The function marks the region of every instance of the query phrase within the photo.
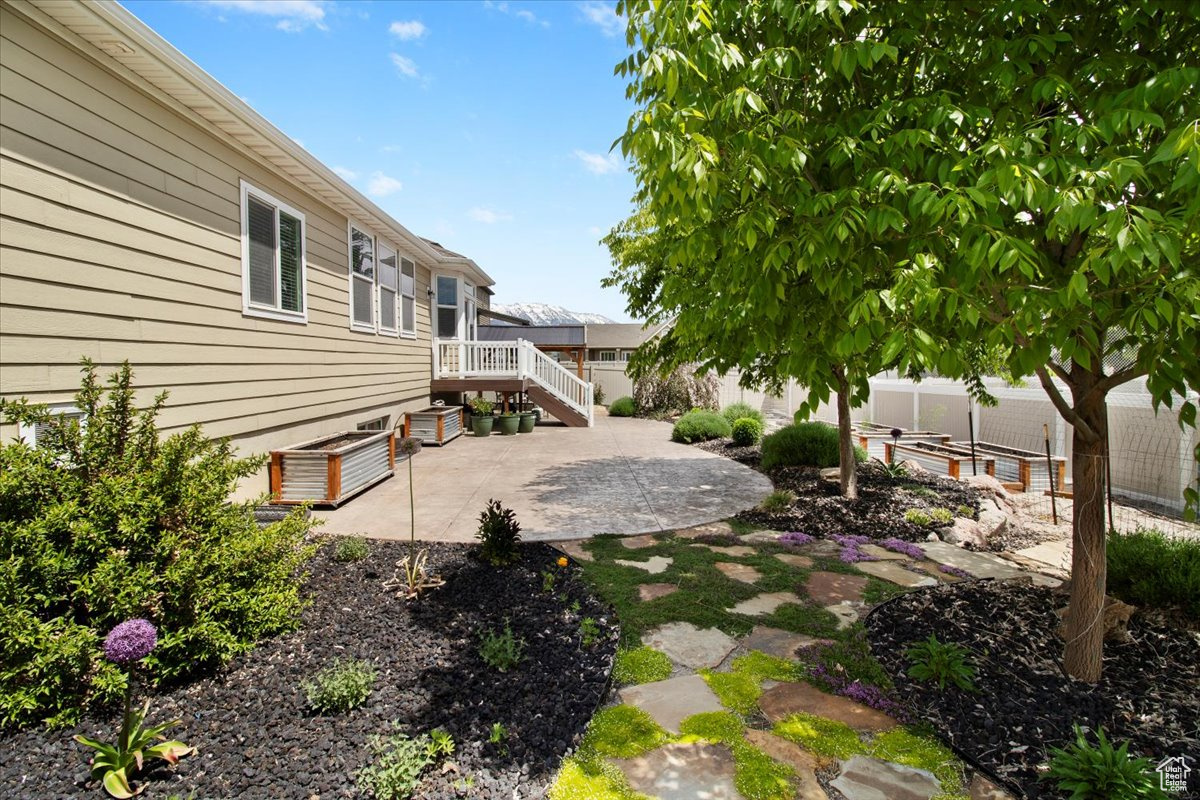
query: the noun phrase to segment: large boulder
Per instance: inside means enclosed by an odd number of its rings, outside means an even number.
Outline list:
[[[1008,495],[1008,491],[1000,481],[990,474],[968,476],[961,479],[961,481],[977,489],[986,497],[991,497],[1005,499]]]
[[[942,529],[939,533],[942,541],[971,549],[986,549],[987,540],[982,531],[979,523],[969,518],[956,517],[950,527]]]

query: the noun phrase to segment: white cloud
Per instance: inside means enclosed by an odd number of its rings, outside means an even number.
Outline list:
[[[329,0],[203,0],[202,5],[224,10],[262,16],[275,19],[277,28],[283,31],[293,33],[302,31],[310,26],[323,30],[327,29],[324,22]]]
[[[578,5],[588,23],[597,26],[605,36],[614,37],[625,32],[625,22],[616,12],[615,5],[597,0],[588,0]]]
[[[414,40],[423,37],[428,31],[427,27],[421,22],[417,20],[409,21],[393,21],[389,27],[389,32],[394,36],[403,41]]]
[[[333,166],[332,171],[344,180],[350,182],[354,180],[358,177],[358,173],[345,167],[337,166]]]
[[[401,181],[377,171],[372,174],[367,186],[367,193],[372,196],[377,197],[382,197],[390,195],[400,191],[403,187]]]
[[[620,166],[620,162],[615,154],[604,155],[591,153],[577,149],[573,153],[576,158],[580,160],[586,169],[594,174],[601,175],[616,171]]]
[[[599,226],[592,226],[588,228],[588,233],[594,236],[600,236],[604,234],[605,230]]]
[[[484,0],[483,6],[487,9],[496,11],[503,14],[514,16],[532,25],[539,25],[544,28],[550,28],[549,21],[541,19],[532,11],[525,9],[516,9],[510,6],[508,2],[494,2],[494,0]]]
[[[415,78],[419,76],[419,71],[414,61],[407,57],[395,53],[391,53],[390,58],[400,74],[406,77]]]
[[[494,211],[490,209],[479,207],[474,207],[468,211],[468,216],[475,221],[487,224],[495,224],[499,222],[512,221],[512,215],[506,213]]]
[[[381,153],[395,153],[402,152],[403,148],[401,145],[385,145],[379,148]]]

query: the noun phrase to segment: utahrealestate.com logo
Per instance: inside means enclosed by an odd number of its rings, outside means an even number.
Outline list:
[[[1186,791],[1189,773],[1193,770],[1188,764],[1186,756],[1181,755],[1166,758],[1157,764],[1155,768],[1159,776],[1160,788],[1165,791],[1178,792]]]

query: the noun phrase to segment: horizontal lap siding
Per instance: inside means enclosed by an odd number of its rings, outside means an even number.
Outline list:
[[[0,331],[0,395],[49,402],[69,400],[79,384],[79,358],[86,355],[108,369],[126,359],[133,363],[142,404],[163,388],[171,393],[161,421],[168,431],[199,422],[210,436],[232,436],[248,451],[281,446],[387,414],[396,422],[401,411],[427,402],[430,370],[429,265],[417,264],[417,340],[363,334],[349,331],[346,218],[238,150],[139,92],[5,9],[0,11]],[[305,213],[309,324],[300,325],[242,316],[239,180],[243,179]]]

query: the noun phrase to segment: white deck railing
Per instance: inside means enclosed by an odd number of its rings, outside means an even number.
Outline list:
[[[520,339],[510,342],[488,342],[442,339],[435,339],[433,345],[433,370],[435,378],[509,378],[533,381],[569,407],[587,418],[589,427],[593,424],[593,385],[582,380],[541,351],[530,342]]]

